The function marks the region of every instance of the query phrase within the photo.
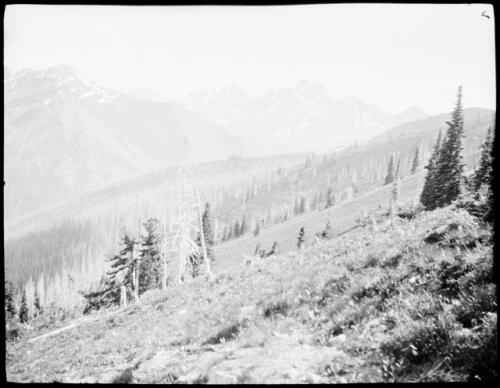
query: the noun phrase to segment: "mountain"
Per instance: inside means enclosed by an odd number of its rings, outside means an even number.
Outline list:
[[[192,93],[182,100],[183,104],[213,120],[230,133],[242,138],[253,155],[263,155],[272,153],[301,152],[340,148],[355,142],[361,142],[390,128],[406,122],[423,118],[428,116],[418,108],[414,107],[395,115],[383,111],[373,105],[366,103],[353,95],[334,101],[322,84],[300,81],[296,86],[274,89],[259,97],[250,96],[235,85],[230,86],[217,91],[203,91]]]
[[[4,69],[5,125],[5,198],[6,218],[11,218],[127,178],[181,163],[186,155],[194,162],[213,160],[244,153],[243,145],[211,121],[174,103],[143,99],[94,84],[69,66],[56,66],[43,70],[23,70],[16,72],[9,69]]]
[[[451,112],[441,114],[401,124],[369,140],[366,144],[379,143],[383,143],[400,141],[405,139],[419,137],[430,142],[429,144],[432,148],[437,136],[440,129],[444,135],[447,128],[446,122],[451,120]],[[471,107],[464,109],[464,132],[466,140],[463,145],[466,153],[478,148],[484,139],[488,127],[494,124],[496,112],[488,109]]]

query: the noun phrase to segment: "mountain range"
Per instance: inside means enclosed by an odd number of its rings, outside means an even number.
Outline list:
[[[164,100],[163,95],[150,88],[143,88],[127,93],[98,85],[69,66],[61,65],[41,70],[24,69],[17,72],[4,67],[5,189],[5,220],[11,220],[125,180],[186,162],[197,163],[234,156],[245,157],[340,149],[356,142],[360,143],[384,134],[392,128],[430,118],[416,106],[397,114],[390,114],[354,96],[334,100],[322,84],[302,81],[293,86],[272,89],[262,96],[252,96],[234,85],[217,90],[204,90],[192,93],[177,102]]]
[[[6,218],[25,213],[125,179],[166,167],[179,164],[188,159],[195,163],[244,153],[244,146],[239,140],[228,134],[211,121],[177,104],[154,100],[147,100],[96,85],[68,66],[58,66],[43,70],[24,70],[17,72],[6,69],[4,79],[5,117],[4,121],[5,135],[5,198]]]
[[[202,114],[214,121],[228,132],[242,138],[251,150],[254,156],[265,155],[271,153],[304,152],[343,147],[356,142],[361,142],[379,134],[383,131],[403,123],[428,117],[419,107],[412,107],[396,115],[385,112],[373,105],[366,103],[353,95],[334,101],[322,84],[302,81],[296,85],[272,90],[260,97],[250,96],[234,84],[215,92],[206,90],[190,94],[181,101],[184,105]]]

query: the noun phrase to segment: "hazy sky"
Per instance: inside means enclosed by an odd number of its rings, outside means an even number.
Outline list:
[[[58,64],[69,64],[98,83],[126,91],[148,86],[175,100],[192,91],[205,88],[218,88],[234,83],[251,94],[260,94],[274,87],[293,85],[302,80],[323,82],[335,99],[352,94],[393,113],[416,104],[429,113],[449,111],[452,107],[458,85],[463,84],[465,106],[495,107],[495,68],[493,8],[489,5],[333,5],[253,7],[169,7],[8,5],[5,13],[4,48],[5,65],[15,69],[29,67],[38,69]],[[489,17],[482,16],[483,10]]]

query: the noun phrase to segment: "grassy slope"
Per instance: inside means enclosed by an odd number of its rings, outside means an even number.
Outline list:
[[[252,256],[258,243],[261,249],[269,250],[274,241],[278,242],[279,249],[283,251],[296,249],[297,237],[301,227],[305,227],[306,241],[314,242],[314,234],[322,231],[325,227],[327,220],[330,220],[332,235],[337,235],[345,232],[356,226],[356,219],[361,215],[361,211],[371,212],[377,209],[380,203],[383,209],[387,209],[391,195],[392,185],[387,185],[373,190],[363,195],[323,211],[313,212],[294,218],[282,224],[275,225],[266,229],[258,236],[249,235],[220,245],[216,247],[216,253],[217,261],[213,267],[218,271],[228,270],[232,271],[243,263],[245,256]],[[418,202],[421,189],[425,175],[424,171],[402,179],[400,196],[402,204],[409,201]]]
[[[266,259],[252,258],[248,264],[238,267],[246,253],[254,250],[255,241],[251,238],[237,240],[220,247],[216,281],[208,283],[200,279],[161,291],[152,291],[144,296],[140,305],[132,305],[123,310],[105,311],[79,321],[76,327],[30,342],[26,340],[42,333],[29,330],[23,339],[7,344],[6,363],[8,381],[110,382],[118,376],[133,376],[133,381],[155,383],[186,382],[233,383],[239,382],[266,383],[385,381],[442,378],[461,381],[468,376],[459,359],[449,370],[441,368],[442,357],[438,352],[428,360],[413,362],[411,374],[401,366],[396,369],[390,355],[399,351],[391,340],[396,339],[401,343],[414,332],[406,330],[419,322],[418,314],[427,312],[425,327],[433,328],[436,322],[455,320],[457,315],[445,316],[443,311],[452,311],[456,303],[442,302],[426,284],[439,277],[433,262],[453,260],[457,248],[423,242],[424,238],[434,229],[451,224],[461,224],[459,242],[478,235],[478,228],[468,217],[445,210],[422,214],[413,222],[399,221],[394,229],[387,220],[380,218],[377,232],[361,227],[327,241],[311,244],[311,238],[300,252],[294,248],[297,229],[304,224],[309,234],[324,227],[326,212],[310,214],[264,231],[260,238],[264,243],[279,240],[283,254]],[[362,205],[368,211],[387,201],[389,187],[385,187],[330,210],[333,231],[339,233],[350,228]],[[420,189],[419,176],[405,179],[402,183],[402,200],[413,199]],[[491,256],[491,246],[479,244],[474,248],[465,250],[468,262],[473,263]],[[472,331],[456,323],[450,328],[451,338],[471,336]]]
[[[464,380],[481,349],[481,333],[496,326],[496,312],[478,316],[485,322],[480,329],[470,327],[456,309],[465,299],[449,294],[451,286],[443,286],[445,280],[454,280],[453,273],[442,276],[442,262],[452,263],[459,248],[466,258],[464,268],[472,267],[461,279],[477,279],[482,267],[478,263],[492,258],[491,246],[479,243],[481,231],[468,215],[443,209],[433,213],[421,213],[411,222],[400,220],[391,228],[389,221],[380,218],[377,232],[367,228],[358,228],[328,241],[307,245],[300,252],[292,251],[266,259],[254,258],[239,271],[218,273],[215,281],[208,283],[201,279],[169,288],[167,292],[155,291],[145,295],[140,305],[133,305],[110,316],[108,311],[96,315],[94,319],[66,331],[31,342],[24,340],[7,345],[7,377],[9,381],[111,382],[119,376],[140,383],[196,382],[230,383],[366,382],[404,380]],[[408,351],[397,347],[408,342],[416,344],[415,351],[426,357],[406,356],[406,363],[396,364],[391,355]],[[423,242],[432,231],[444,228],[453,235],[448,243]],[[443,350],[462,349],[450,362],[442,364],[447,354]],[[472,240],[478,244],[474,247],[462,248],[459,243]],[[426,330],[439,334],[431,342]],[[494,302],[481,309],[496,311]],[[458,249],[449,242],[459,241]],[[446,291],[448,300],[440,296]]]

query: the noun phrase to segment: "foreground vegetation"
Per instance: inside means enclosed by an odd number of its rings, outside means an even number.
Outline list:
[[[232,383],[423,381],[483,381],[496,379],[497,350],[496,346],[497,308],[493,274],[492,231],[464,210],[453,205],[433,212],[405,209],[405,218],[396,217],[393,221],[380,211],[372,214],[378,224],[362,226],[344,235],[314,243],[306,243],[301,249],[265,258],[251,257],[237,271],[221,273],[211,282],[196,279],[170,288],[145,293],[140,303],[125,308],[99,312],[68,330],[28,342],[43,331],[25,328],[24,338],[7,343],[7,376],[10,381],[110,382],[114,380],[156,383],[183,382]]]

